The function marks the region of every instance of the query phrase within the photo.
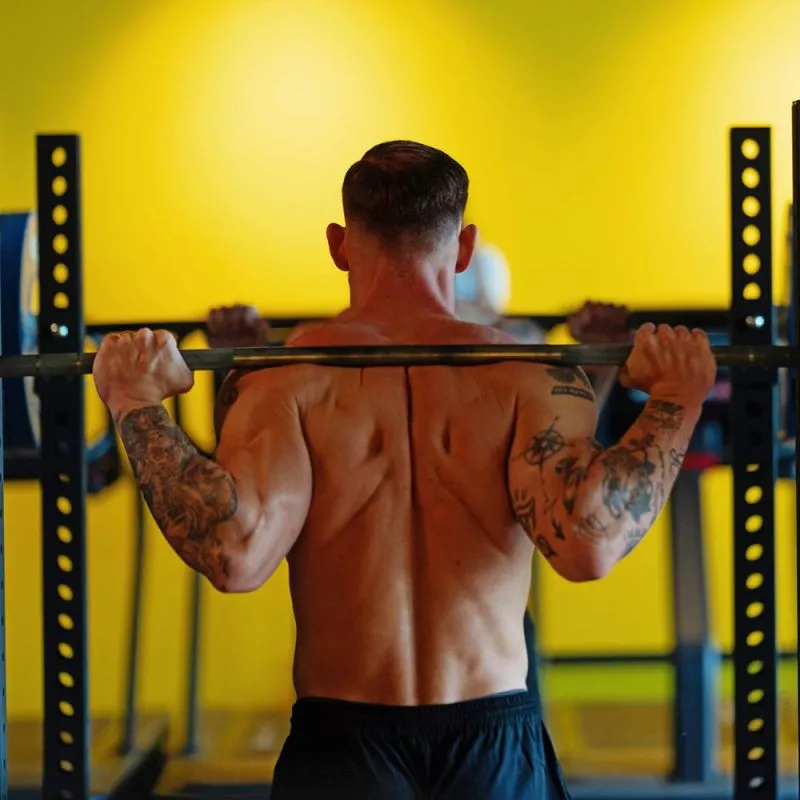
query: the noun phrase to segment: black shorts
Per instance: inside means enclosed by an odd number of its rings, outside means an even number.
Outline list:
[[[523,691],[453,704],[415,707],[394,707],[321,699],[300,699],[293,708],[291,732],[276,765],[271,800],[498,800],[563,800],[569,797],[556,756],[543,722],[537,699]]]

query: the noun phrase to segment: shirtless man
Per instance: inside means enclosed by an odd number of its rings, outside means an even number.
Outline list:
[[[203,458],[169,417],[162,401],[190,389],[193,381],[171,335],[146,330],[106,337],[94,362],[97,391],[114,416],[140,488],[162,532],[181,558],[223,592],[255,591],[287,557],[297,630],[293,724],[275,770],[273,798],[453,799],[565,798],[567,791],[537,707],[524,689],[527,661],[522,625],[534,545],[568,581],[600,579],[643,538],[668,497],[716,370],[709,344],[703,332],[645,326],[636,333],[632,355],[619,378],[651,395],[641,415],[619,444],[604,451],[592,439],[598,413],[590,385],[579,369],[516,362],[460,367],[336,368],[296,364],[234,377],[215,461]],[[349,275],[351,307],[336,319],[306,329],[292,342],[299,346],[504,343],[509,338],[493,328],[458,321],[453,315],[454,274],[468,265],[477,232],[462,223],[467,197],[467,173],[445,153],[422,145],[397,141],[377,146],[349,169],[342,188],[346,226],[328,226],[332,261]]]
[[[467,269],[457,274],[455,280],[455,316],[460,320],[491,326],[505,332],[517,342],[528,344],[543,344],[546,340],[545,330],[531,320],[520,318],[507,318],[503,316],[511,291],[511,272],[501,251],[492,246],[478,242]],[[210,310],[206,323],[208,342],[211,347],[238,348],[270,345],[269,326],[253,305],[239,304]],[[627,325],[628,309],[621,305],[587,301],[575,312],[567,316],[566,323],[572,337],[581,344],[629,343],[631,334]],[[526,685],[539,703],[538,671],[540,662],[537,649],[535,628],[531,611],[526,608],[523,622],[528,663]],[[595,366],[586,369],[600,414],[616,381],[618,370],[615,366]]]

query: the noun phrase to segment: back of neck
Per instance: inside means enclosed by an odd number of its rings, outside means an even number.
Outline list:
[[[352,312],[361,315],[400,313],[405,316],[453,314],[453,297],[452,278],[448,279],[447,271],[421,264],[377,265],[372,269],[351,270],[349,277]]]

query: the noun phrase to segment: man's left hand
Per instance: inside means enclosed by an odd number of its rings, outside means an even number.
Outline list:
[[[115,413],[115,409],[160,404],[166,398],[188,392],[193,387],[194,377],[181,355],[175,339],[169,332],[161,330],[154,332],[146,328],[138,331],[110,334],[104,338],[94,360],[93,375],[98,393],[102,401]]]
[[[575,340],[582,344],[625,344],[631,342],[631,333],[628,328],[627,319],[629,312],[626,306],[604,303],[586,302],[579,310],[567,318],[567,322],[570,333]]]

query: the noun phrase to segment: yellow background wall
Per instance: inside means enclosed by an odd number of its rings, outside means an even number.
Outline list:
[[[756,3],[739,0],[406,0],[400,5],[357,0],[75,0],[2,4],[0,64],[0,210],[30,208],[34,202],[33,134],[73,130],[83,135],[86,305],[89,320],[199,318],[210,305],[248,299],[269,312],[316,313],[337,310],[346,300],[346,284],[326,258],[323,228],[338,212],[338,189],[345,167],[378,139],[418,138],[448,149],[468,167],[473,178],[472,211],[488,238],[504,248],[514,269],[514,311],[564,310],[590,296],[638,305],[722,305],[728,303],[727,129],[730,124],[773,124],[777,259],[783,262],[783,210],[790,194],[790,101],[800,96],[800,4],[793,0]],[[661,529],[605,583],[578,588],[547,578],[541,620],[545,646],[558,650],[660,649],[669,646],[665,536]],[[203,698],[208,705],[289,704],[292,627],[284,571],[254,597],[222,597],[206,592]],[[131,490],[122,484],[90,503],[89,536],[92,701],[98,712],[119,709],[132,546]],[[10,713],[33,713],[40,707],[41,676],[38,507],[36,486],[13,486],[8,490],[7,539]],[[150,529],[142,698],[147,707],[181,708],[189,574]],[[723,471],[705,481],[715,612],[720,638],[730,641],[730,486]],[[788,515],[782,522],[782,596],[791,597]],[[791,641],[790,620],[780,622],[784,644]]]

